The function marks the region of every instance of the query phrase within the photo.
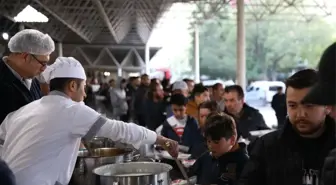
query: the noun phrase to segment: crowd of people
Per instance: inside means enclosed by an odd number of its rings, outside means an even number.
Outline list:
[[[177,81],[170,86],[168,82],[163,83],[156,79],[151,79],[145,74],[140,77],[131,77],[127,85],[125,79],[123,85],[109,87],[110,95],[114,94],[112,89],[123,87],[125,96],[119,96],[127,104],[128,110],[124,109],[123,115],[117,115],[124,117],[126,122],[130,120],[155,132],[159,135],[175,140],[181,145],[186,146],[193,159],[197,159],[195,164],[190,168],[190,175],[196,175],[199,184],[234,184],[234,178],[243,184],[291,184],[318,185],[322,183],[321,179],[322,167],[327,155],[335,146],[335,120],[331,117],[334,110],[332,107],[335,94],[323,94],[318,95],[325,99],[321,102],[311,102],[304,99],[311,89],[317,89],[322,92],[332,90],[336,84],[332,80],[335,76],[331,75],[326,78],[320,76],[335,72],[320,72],[313,69],[306,69],[297,72],[286,80],[286,89],[279,88],[271,103],[278,119],[278,129],[261,137],[253,135],[251,131],[265,130],[269,129],[259,111],[244,102],[244,89],[238,85],[224,86],[218,83],[206,88],[202,83],[195,84],[193,80],[187,79]],[[335,54],[335,43],[326,50],[321,59],[321,67],[326,63],[331,66],[319,70],[330,70],[335,68],[335,58],[330,53]],[[122,100],[113,101],[112,95],[109,104],[112,112],[115,107],[118,113]],[[321,81],[329,87],[314,87]],[[249,140],[248,146],[245,142],[239,142]],[[232,179],[232,174],[237,175]]]
[[[192,80],[186,79],[170,84],[168,79],[163,80],[151,79],[145,74],[139,77],[132,77],[128,79],[111,79],[108,84],[102,84],[99,92],[94,92],[90,84],[94,80],[87,78],[84,70],[79,61],[70,57],[59,57],[53,65],[47,67],[49,56],[54,49],[53,42],[46,35],[35,30],[23,30],[9,41],[10,55],[0,64],[1,98],[2,102],[0,112],[1,117],[0,136],[2,144],[0,167],[0,182],[10,185],[15,184],[21,185],[50,184],[68,184],[81,140],[88,139],[98,135],[131,144],[136,148],[145,143],[151,144],[157,143],[164,147],[173,157],[177,157],[178,145],[183,146],[196,162],[188,169],[189,176],[197,176],[197,184],[240,185],[335,185],[336,135],[335,131],[336,107],[336,43],[331,44],[323,53],[317,70],[305,69],[297,72],[287,79],[285,93],[280,88],[278,94],[273,98],[272,107],[279,110],[278,120],[279,128],[263,136],[252,135],[252,131],[269,130],[260,112],[244,102],[244,89],[238,85],[224,86],[219,83],[207,88],[201,83],[197,84]],[[39,87],[39,83],[48,84],[50,93],[44,96]],[[175,163],[165,161],[174,167]],[[97,100],[98,95],[104,99]],[[12,99],[7,96],[17,96]],[[181,178],[178,173],[175,178]],[[104,106],[99,109],[100,104]]]

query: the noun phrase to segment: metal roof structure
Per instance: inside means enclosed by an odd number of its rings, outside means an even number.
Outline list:
[[[167,10],[176,2],[191,2],[191,0],[0,0],[0,32],[7,32],[11,35],[15,34],[19,29],[19,25],[13,22],[14,17],[24,8],[29,5],[45,15],[49,18],[49,23],[23,23],[26,27],[36,29],[49,34],[56,42],[61,42],[63,47],[63,55],[66,56],[72,55],[82,61],[87,68],[107,68],[113,70],[123,67],[125,70],[136,71],[143,68],[145,55],[145,46],[149,39],[152,31],[159,26],[158,21]],[[335,9],[335,0],[246,0],[246,14],[250,17],[261,18],[281,12],[285,15],[288,8],[297,8],[297,16],[290,12],[290,17],[300,17],[311,18],[311,12],[305,13],[304,11],[308,9],[318,9],[327,16],[331,15]],[[219,5],[229,3],[234,7],[236,0],[198,0],[201,2],[205,2],[218,9]],[[151,52],[152,57],[159,48],[153,48]],[[53,58],[57,56],[57,52],[54,52]]]
[[[144,54],[145,46],[157,21],[161,16],[173,3],[178,2],[177,0],[0,0],[0,13],[3,17],[0,18],[2,28],[0,31],[9,32],[11,36],[19,30],[18,24],[14,24],[14,17],[29,4],[34,8],[48,17],[49,21],[46,23],[23,23],[25,27],[36,29],[49,34],[56,42],[61,42],[64,56],[73,55],[83,62],[86,67],[98,67],[103,68],[108,67],[113,70],[127,65],[129,70],[138,70],[144,67]],[[151,55],[153,55],[160,48],[151,48]],[[53,58],[58,54],[55,52]]]

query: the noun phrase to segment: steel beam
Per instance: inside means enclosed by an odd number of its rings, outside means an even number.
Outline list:
[[[143,45],[139,46],[127,45],[107,45],[91,44],[64,44],[63,42],[63,46],[66,47],[78,47],[95,48],[105,48],[114,49],[131,50],[132,48],[136,49],[143,50],[145,49],[145,46]],[[160,47],[151,47],[151,49],[153,49],[158,50],[162,48]]]
[[[92,66],[88,65],[84,65],[82,66],[86,69],[97,69],[112,70],[117,70],[120,69],[116,66],[102,65]],[[143,67],[122,67],[122,70],[129,71],[139,71],[143,70]]]
[[[121,66],[118,62],[114,56],[110,51],[108,48],[104,48],[104,49],[109,56],[117,67],[120,68]]]
[[[119,65],[123,68],[124,68],[126,64],[129,60],[129,59],[131,56],[133,52],[134,51],[130,50],[125,57],[121,63],[121,65]]]
[[[120,43],[121,41],[117,34],[116,33],[116,32],[112,24],[111,23],[109,18],[105,11],[103,6],[101,2],[99,1],[101,0],[92,0],[95,5],[96,5],[97,9],[100,14],[101,18],[103,19],[105,24],[109,30],[114,39],[115,39],[116,43]]]
[[[55,13],[54,11],[50,9],[43,3],[39,0],[32,0],[35,2],[44,9],[50,14],[65,25],[72,31],[82,38],[84,40],[89,43],[92,41],[85,35],[80,32],[71,25],[66,21]]]
[[[142,67],[145,67],[146,66],[145,62],[141,57],[137,50],[133,48],[132,50],[135,55],[140,63],[139,65]]]
[[[105,51],[106,50],[102,49],[97,57],[92,63],[92,65],[94,65],[98,64],[98,63],[104,55]]]
[[[89,65],[94,66],[92,62],[88,57],[83,51],[80,47],[77,47],[76,49],[83,57]]]
[[[49,23],[19,23],[22,24],[26,27],[30,27],[30,28],[39,30],[45,33],[48,33],[51,37],[57,41],[61,41],[65,37],[68,32],[67,28],[65,27],[60,23],[53,19],[49,19]],[[15,14],[15,12],[19,12],[22,11],[25,6],[24,4],[20,5],[16,4],[17,5],[13,5],[8,2],[2,2],[4,3],[0,3],[0,11],[2,15],[13,22],[15,22],[14,18]],[[13,6],[13,9],[9,8],[8,10],[8,6]],[[48,16],[48,15],[49,14],[45,15]]]
[[[163,2],[161,4],[158,12],[155,19],[156,19],[156,20],[153,25],[153,29],[154,28],[158,25],[159,21],[159,18],[160,20],[162,16],[169,7],[170,7],[174,4],[171,1],[167,0],[163,0]],[[152,32],[153,31],[149,32],[148,39],[150,39]]]

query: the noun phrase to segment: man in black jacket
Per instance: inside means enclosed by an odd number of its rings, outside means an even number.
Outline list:
[[[273,97],[271,104],[271,105],[275,112],[277,118],[278,124],[278,128],[281,128],[283,125],[286,119],[287,113],[286,100],[286,96],[283,91],[283,89],[281,86],[277,88],[277,92]]]
[[[308,93],[318,80],[318,76],[316,71],[311,69],[306,69],[296,73],[286,81],[286,101],[288,112],[288,117],[283,128],[274,132],[265,135],[257,140],[250,154],[250,159],[241,175],[240,184],[245,185],[320,185],[321,173],[324,161],[329,152],[335,147],[335,127],[334,120],[327,115],[330,113],[331,107],[325,106],[302,103],[302,100]]]
[[[145,126],[146,124],[145,118],[144,111],[145,102],[147,93],[148,93],[150,82],[149,76],[147,74],[143,74],[142,76],[141,74],[141,84],[137,90],[136,89],[135,96],[133,102],[133,106],[135,114],[137,124],[142,125],[140,126]]]
[[[228,114],[234,118],[237,126],[238,138],[241,136],[244,138],[252,139],[250,133],[250,131],[262,130],[269,129],[269,128],[266,124],[262,115],[258,110],[244,103],[244,92],[241,86],[237,85],[233,85],[225,87],[224,92],[224,96],[225,108],[224,112]]]
[[[336,78],[335,74],[336,70],[336,41],[326,49],[321,57],[320,62],[318,68],[318,74],[320,78],[319,82],[317,84],[304,99],[304,102],[309,103],[321,105],[326,105],[333,106],[330,114],[336,121]],[[334,148],[325,160],[322,177],[322,181],[325,185],[329,185],[336,184],[336,148]],[[336,135],[335,138],[336,140]]]
[[[0,62],[0,125],[10,111],[14,111],[27,104],[42,97],[42,93],[40,87],[40,82],[44,80],[40,77],[38,81],[35,77],[39,76],[47,67],[47,63],[49,62],[50,56],[49,55],[55,50],[54,42],[49,35],[40,32],[37,30],[27,29],[19,32],[12,37],[9,41],[8,46],[10,53],[6,56]]]

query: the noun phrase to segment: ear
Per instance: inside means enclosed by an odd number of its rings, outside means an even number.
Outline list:
[[[78,88],[77,86],[79,85],[73,80],[72,79],[69,83],[68,87],[71,93],[72,92],[76,92]]]
[[[19,56],[25,59],[26,61],[28,57],[30,57],[28,53],[19,53]],[[28,60],[30,60],[29,58]]]
[[[235,145],[237,141],[237,137],[238,136],[234,135],[229,139],[230,145]]]
[[[28,53],[19,53],[19,56],[20,54],[23,58],[24,57],[28,56]]]

